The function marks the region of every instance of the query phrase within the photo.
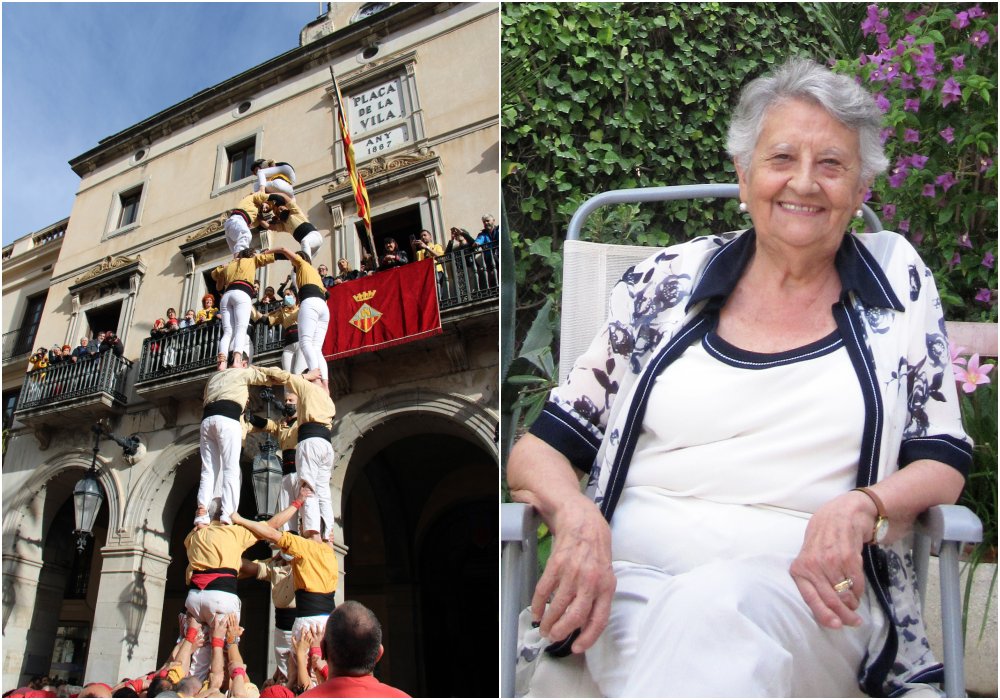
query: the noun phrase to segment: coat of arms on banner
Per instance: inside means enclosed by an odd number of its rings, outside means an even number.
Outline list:
[[[364,333],[369,333],[383,315],[382,313],[368,304],[367,302],[375,296],[377,290],[369,290],[352,296],[356,302],[362,302],[362,306],[358,309],[349,322]]]

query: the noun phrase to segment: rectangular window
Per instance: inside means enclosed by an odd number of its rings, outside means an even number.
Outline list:
[[[3,392],[3,413],[2,426],[3,430],[7,430],[11,425],[13,421],[13,417],[17,402],[19,390]]]
[[[226,148],[228,163],[228,185],[251,176],[251,166],[254,161],[255,141],[251,139]]]
[[[121,228],[129,225],[135,223],[138,217],[138,210],[142,192],[142,187],[120,194],[120,202],[121,210],[117,228]]]
[[[30,354],[37,332],[47,296],[47,291],[38,295],[29,298],[21,326],[19,330],[12,357],[24,354]]]

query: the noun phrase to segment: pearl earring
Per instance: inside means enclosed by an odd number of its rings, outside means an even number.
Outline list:
[[[739,204],[738,208],[741,213],[746,213],[748,210],[747,204],[744,202],[742,200]]]
[[[855,211],[854,216],[857,218],[862,218],[863,216],[863,210],[860,208]]]

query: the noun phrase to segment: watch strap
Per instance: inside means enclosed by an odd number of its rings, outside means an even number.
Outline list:
[[[877,518],[886,518],[886,510],[882,501],[878,495],[872,490],[866,487],[859,487],[852,490],[861,492],[868,496],[874,503],[877,509]]]

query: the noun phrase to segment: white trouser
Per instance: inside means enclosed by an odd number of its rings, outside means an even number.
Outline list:
[[[294,197],[293,186],[296,182],[294,169],[289,164],[282,164],[258,169],[257,176],[257,181],[254,186],[254,192],[264,189],[267,193],[277,191],[290,197]],[[272,180],[268,179],[278,174],[283,175],[289,179],[292,184],[280,178]]]
[[[284,346],[281,358],[281,365],[283,370],[295,374],[300,374],[305,367],[305,361],[302,355],[299,342],[295,342]]]
[[[609,623],[595,645],[586,652],[586,666],[606,697],[862,697],[856,678],[873,628],[869,587],[858,613],[864,621],[859,628],[826,629],[817,623],[788,572],[791,558],[780,555],[762,555],[711,562],[675,577],[655,567],[616,561],[613,565],[617,582]]]
[[[300,638],[304,629],[313,629],[313,640],[322,640],[325,632],[325,627],[330,613],[324,613],[324,614],[301,617],[296,617],[291,632],[291,637],[296,640]]]
[[[322,354],[322,347],[330,321],[330,313],[326,300],[318,297],[309,297],[301,302],[298,317],[299,341],[300,350],[304,358],[308,370],[320,369],[323,379],[326,380],[328,370]]]
[[[277,506],[277,513],[285,510],[291,504],[298,492],[299,486],[297,473],[283,475],[280,485]],[[299,513],[291,517],[280,529],[282,531],[294,530],[298,531],[297,522]]]
[[[252,236],[250,229],[242,215],[236,214],[227,218],[223,225],[225,233],[225,238],[231,252],[235,254],[250,247]]]
[[[231,351],[247,352],[248,341],[247,328],[250,318],[252,305],[251,298],[243,291],[236,289],[224,292],[219,307],[219,315],[222,326],[222,335],[219,342],[219,353],[227,353]]]
[[[309,255],[310,260],[315,261],[317,252],[319,251],[323,241],[322,234],[318,231],[311,231],[303,237],[299,243],[302,251]]]
[[[273,634],[273,642],[277,667],[287,679],[288,675],[288,661],[290,657],[292,637],[292,631],[286,631],[275,628]]]
[[[301,536],[310,531],[318,531],[327,539],[334,524],[330,485],[334,455],[333,447],[329,440],[319,437],[312,437],[298,442],[296,450],[296,466],[299,483],[308,484],[315,494],[306,499],[300,512]],[[321,520],[325,522],[327,531],[321,530]]]
[[[190,590],[185,601],[186,611],[209,628],[205,633],[210,638],[213,619],[217,615],[227,615],[234,612],[239,619],[241,608],[241,602],[238,596],[229,592],[214,590]],[[203,681],[207,678],[210,668],[212,646],[207,640],[204,645],[196,649],[192,657],[189,674],[197,677]]]
[[[195,523],[209,524],[212,513],[217,513],[221,521],[226,524],[232,524],[230,514],[238,510],[241,482],[241,473],[239,463],[241,450],[242,430],[238,421],[224,416],[216,415],[202,419],[200,427],[200,439],[201,473],[196,503],[207,508],[208,514],[196,517]]]

